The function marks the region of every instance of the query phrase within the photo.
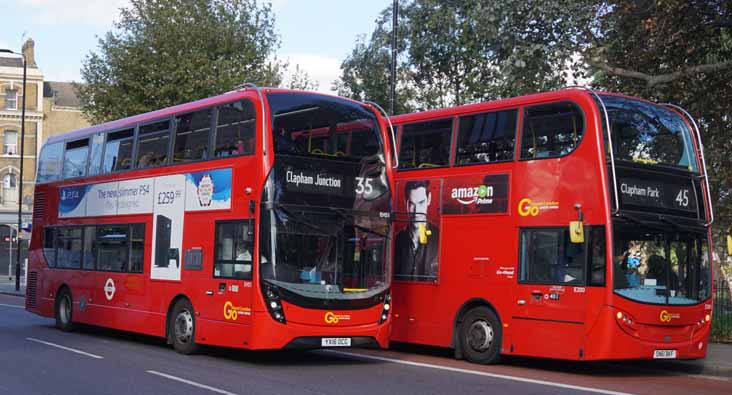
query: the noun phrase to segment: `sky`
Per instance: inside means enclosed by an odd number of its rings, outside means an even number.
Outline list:
[[[98,39],[112,29],[113,21],[117,19],[119,8],[128,4],[128,0],[0,0],[0,13],[5,27],[0,34],[0,47],[20,52],[23,42],[29,37],[35,41],[35,60],[47,81],[81,81],[80,70],[84,58],[92,51],[98,51]],[[333,81],[340,75],[340,64],[351,51],[359,34],[369,35],[375,27],[375,21],[381,10],[393,4],[388,0],[271,0],[281,44],[277,57],[290,63],[292,70],[296,63],[318,82],[320,91],[329,92]]]

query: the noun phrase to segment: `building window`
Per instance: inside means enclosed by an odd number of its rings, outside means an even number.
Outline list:
[[[17,179],[15,174],[6,174],[3,178],[3,202],[6,204],[13,203],[17,203],[18,199],[17,184]]]
[[[4,148],[3,153],[7,155],[13,155],[17,154],[17,131],[6,130],[4,133]]]
[[[17,98],[18,94],[17,90],[6,89],[5,94],[5,109],[12,110],[17,110]]]

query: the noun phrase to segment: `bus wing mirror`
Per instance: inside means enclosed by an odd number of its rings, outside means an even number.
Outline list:
[[[426,228],[426,224],[422,223],[418,224],[418,229],[419,243],[425,245],[428,243],[428,237],[432,235],[432,231]]]
[[[571,242],[576,244],[580,244],[585,242],[583,225],[583,221],[570,221],[570,238]]]
[[[727,254],[732,256],[732,235],[728,234],[726,238],[727,244]]]

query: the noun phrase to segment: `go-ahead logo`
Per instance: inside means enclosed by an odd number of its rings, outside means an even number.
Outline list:
[[[527,216],[537,216],[541,211],[548,210],[552,210],[559,209],[559,202],[552,201],[540,202],[534,202],[529,198],[524,198],[519,201],[518,207],[518,211],[519,215],[526,217]]]
[[[493,200],[494,190],[493,186],[485,185],[479,185],[481,186],[469,187],[456,187],[451,190],[451,197],[464,205],[469,205],[474,203],[478,205],[485,204],[492,204]]]
[[[350,315],[342,314],[336,314],[332,312],[326,312],[324,316],[324,322],[328,324],[337,324],[342,320],[350,320]]]
[[[224,318],[227,320],[237,320],[239,315],[239,314],[246,315],[250,315],[252,310],[248,307],[234,306],[232,302],[226,301],[224,305]]]
[[[669,322],[673,319],[678,319],[680,318],[680,314],[675,313],[671,313],[666,310],[662,310],[659,317],[660,321],[668,323]]]

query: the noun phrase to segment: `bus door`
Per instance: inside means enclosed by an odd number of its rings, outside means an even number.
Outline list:
[[[202,304],[199,308],[202,318],[211,320],[237,324],[250,324],[252,311],[252,272],[254,261],[253,257],[254,245],[253,241],[254,221],[250,219],[232,220],[216,221],[215,226],[213,256],[213,273],[205,273],[204,288],[205,297]]]
[[[519,229],[519,275],[514,299],[514,311],[512,315],[512,334],[510,348],[517,354],[555,358],[578,359],[583,358],[586,299],[585,275],[586,249],[584,243],[571,243],[568,227]]]

